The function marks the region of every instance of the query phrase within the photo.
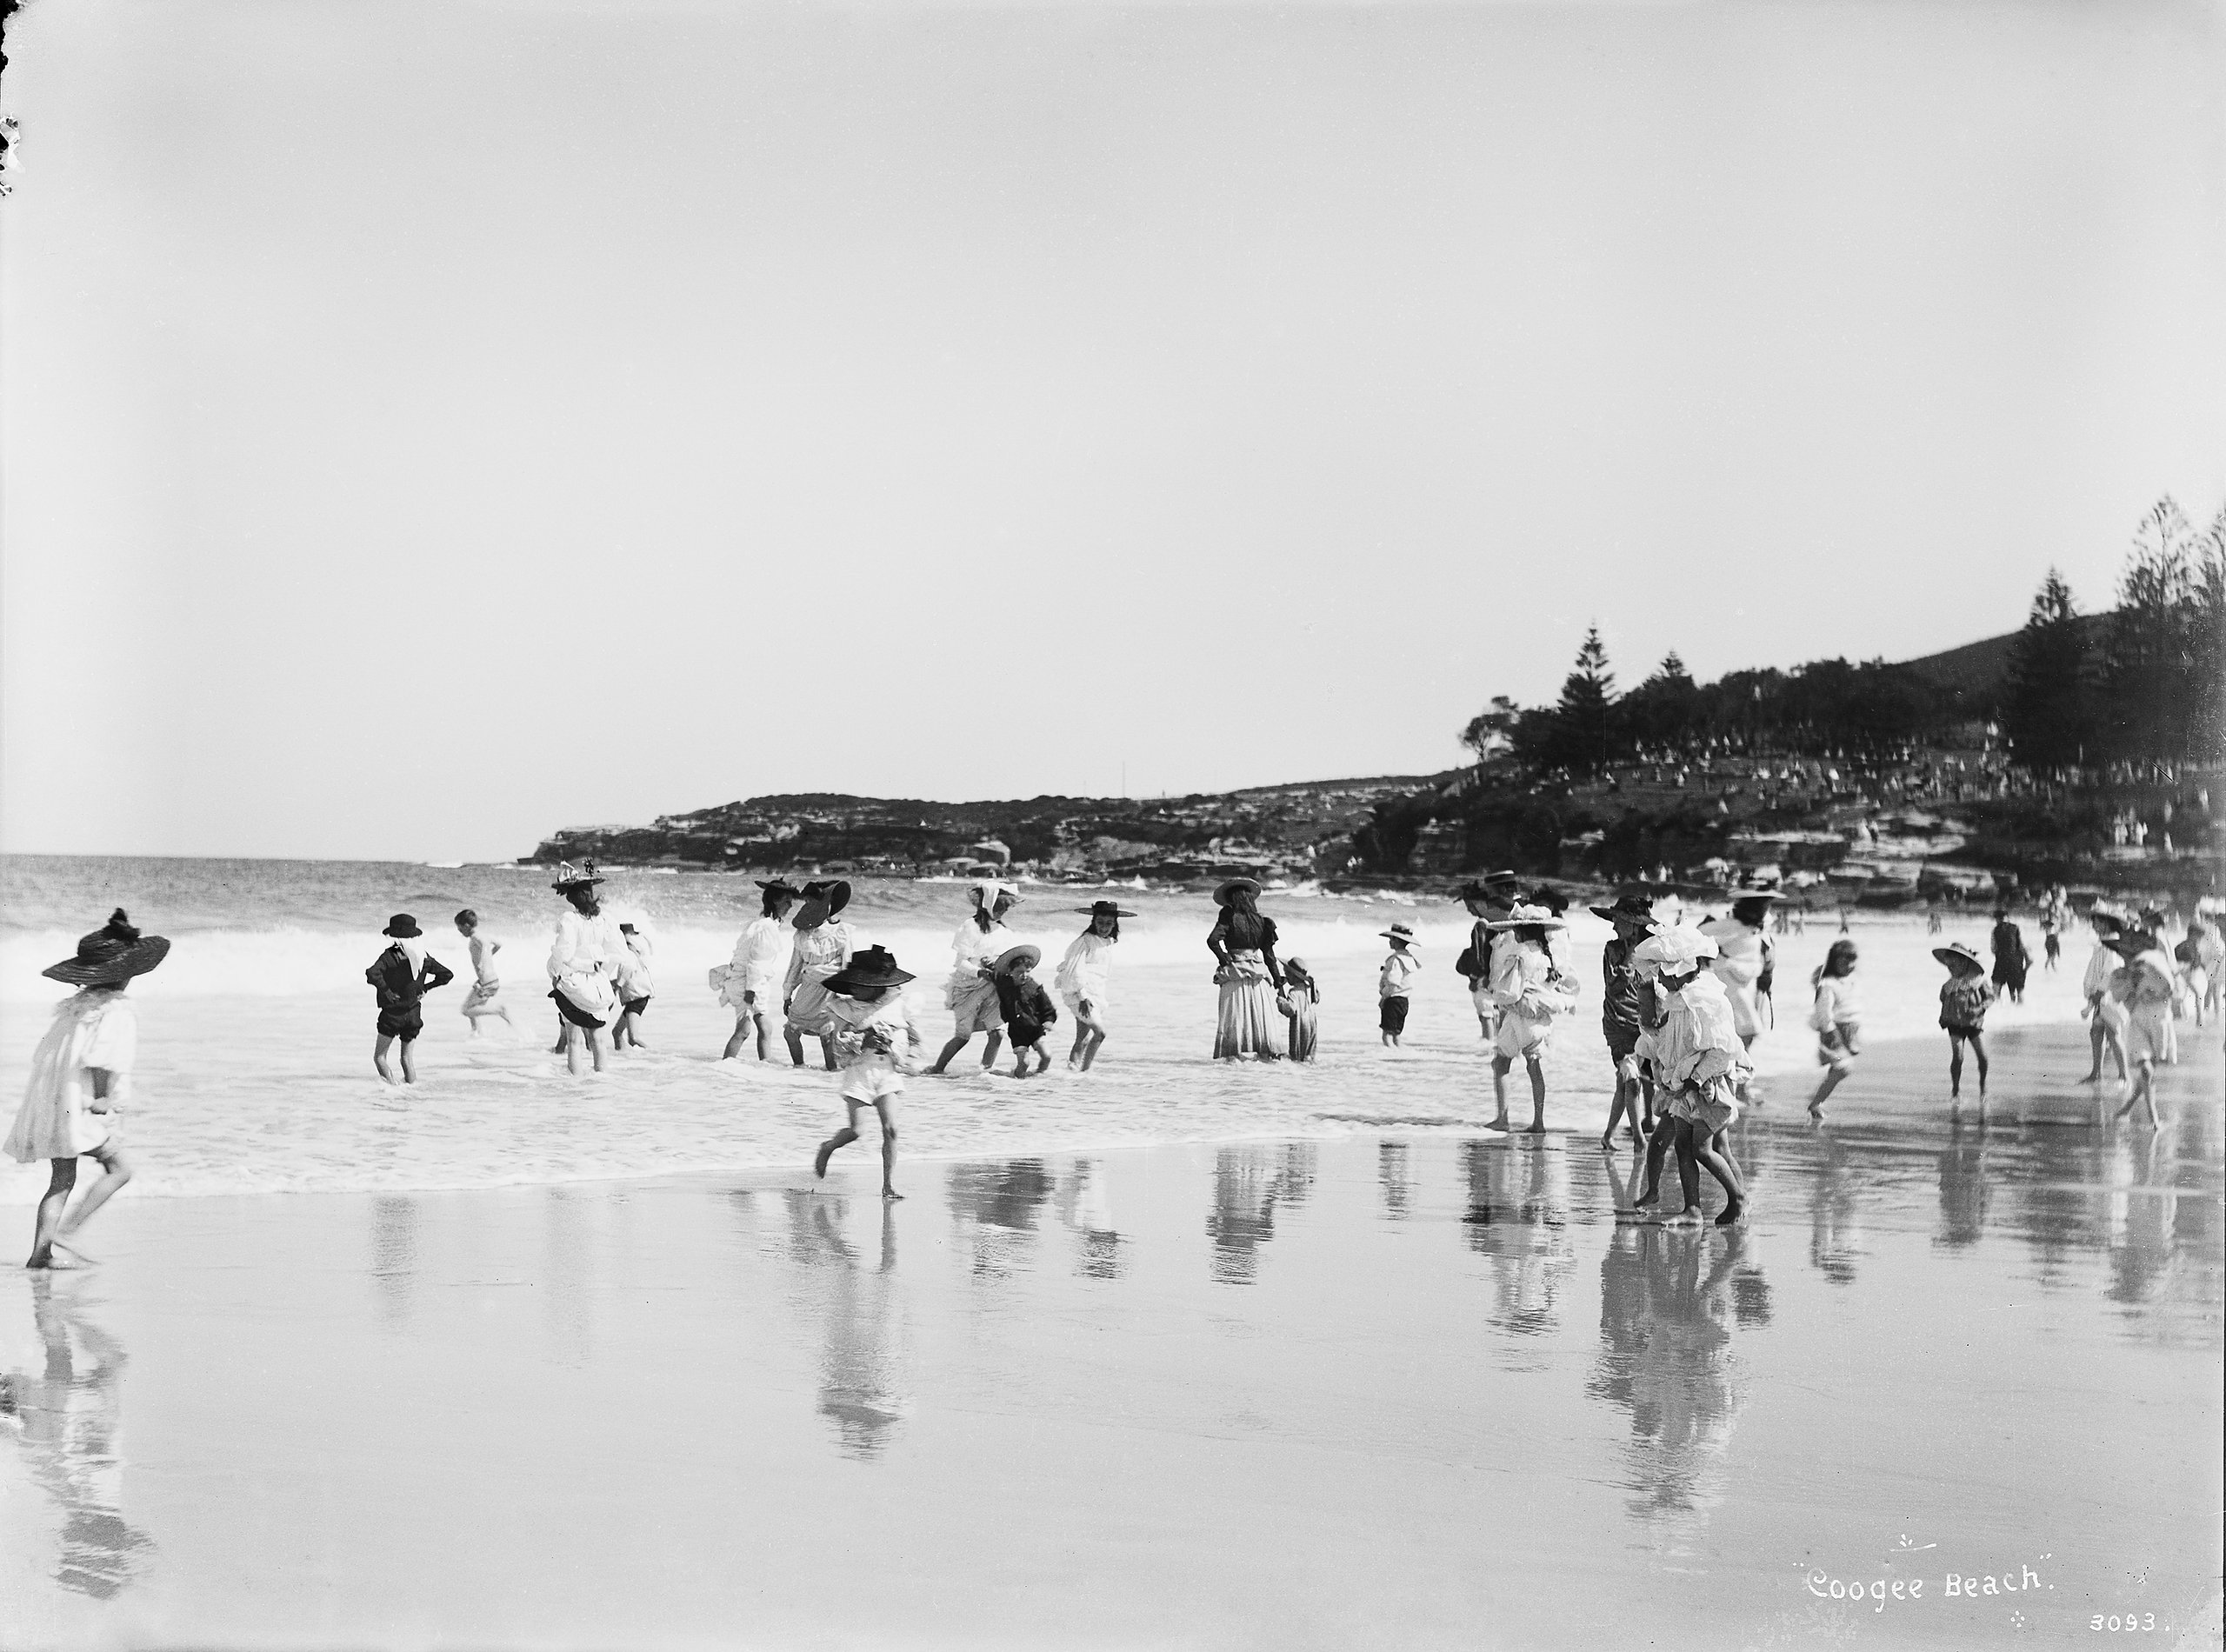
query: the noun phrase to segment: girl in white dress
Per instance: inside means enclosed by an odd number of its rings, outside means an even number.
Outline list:
[[[796,937],[785,976],[783,999],[786,1018],[783,1036],[795,1065],[803,1065],[803,1036],[808,1033],[820,1039],[826,1070],[837,1070],[836,1051],[832,1041],[838,1023],[829,1009],[826,983],[849,965],[853,953],[853,936],[840,916],[850,899],[851,888],[846,880],[806,883],[793,924]]]
[[[123,994],[127,981],[159,965],[170,946],[163,937],[142,936],[119,907],[103,928],[80,939],[76,956],[43,970],[44,976],[81,988],[57,1007],[52,1023],[34,1053],[27,1093],[5,1142],[7,1154],[20,1162],[50,1162],[50,1185],[38,1204],[34,1243],[27,1268],[51,1269],[55,1248],[130,1180],[132,1171],[119,1147],[115,1111],[129,1096],[137,1046],[137,1013]],[[80,1156],[93,1156],[104,1173],[64,1218]]]
[[[1110,901],[1099,901],[1076,912],[1090,916],[1091,924],[1071,943],[1055,975],[1055,985],[1076,1022],[1075,1042],[1069,1058],[1069,1067],[1087,1072],[1107,1036],[1106,1003],[1111,949],[1120,940],[1119,919],[1136,916]]]
[[[976,1031],[988,1034],[982,1065],[985,1070],[994,1066],[1003,1042],[1003,1025],[993,975],[995,963],[1016,942],[1002,919],[1021,898],[1016,892],[999,882],[983,879],[968,890],[973,909],[952,938],[954,966],[946,985],[945,1003],[954,1015],[954,1033],[929,1071],[939,1075]]]

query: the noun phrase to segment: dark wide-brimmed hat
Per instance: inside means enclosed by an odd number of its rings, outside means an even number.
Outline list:
[[[1005,974],[1016,968],[1026,967],[1031,969],[1040,964],[1043,956],[1040,949],[1033,944],[1023,943],[1010,948],[999,956],[993,967],[993,974]]]
[[[1624,922],[1657,924],[1655,909],[1658,896],[1644,889],[1622,890],[1611,904],[1590,906],[1589,909],[1596,916],[1611,923]]]
[[[848,905],[852,888],[846,880],[808,882],[799,892],[803,903],[794,921],[794,927],[801,930],[816,929],[838,914]]]
[[[1256,896],[1263,891],[1263,885],[1256,880],[1245,876],[1225,880],[1215,891],[1213,898],[1217,905],[1226,905],[1230,894],[1235,891],[1243,890]]]
[[[583,871],[575,873],[569,862],[560,862],[557,879],[550,887],[559,893],[568,893],[579,889],[590,889],[606,881],[595,874],[592,862],[588,863]]]
[[[413,916],[406,913],[394,915],[381,933],[390,937],[402,939],[420,937],[423,933]]]
[[[77,986],[117,983],[155,969],[170,950],[170,942],[161,936],[143,936],[129,921],[124,909],[118,907],[103,928],[80,938],[75,956],[43,969],[43,976]]]
[[[1463,903],[1475,899],[1489,898],[1495,895],[1511,891],[1519,883],[1518,875],[1511,869],[1501,869],[1486,873],[1480,877],[1471,878],[1463,883],[1456,893],[1456,898]]]
[[[1383,938],[1402,942],[1411,947],[1416,943],[1416,935],[1411,927],[1403,923],[1394,923],[1387,931],[1379,932]]]
[[[1932,949],[1932,956],[1942,963],[1951,967],[1959,961],[1983,971],[1985,967],[1984,963],[1976,950],[1968,944],[1959,942]]]
[[[1734,910],[1743,904],[1775,902],[1783,898],[1776,890],[1733,889],[1725,892]]]
[[[1074,909],[1077,914],[1093,917],[1108,916],[1116,918],[1133,918],[1138,915],[1135,912],[1121,907],[1116,903],[1110,901],[1098,901],[1085,908]]]
[[[783,878],[776,876],[773,880],[754,880],[757,887],[769,893],[779,893],[793,898],[797,897],[801,892]]]
[[[915,976],[898,968],[893,955],[876,944],[856,953],[848,965],[824,983],[826,992],[846,995],[860,989],[903,985],[914,980]]]

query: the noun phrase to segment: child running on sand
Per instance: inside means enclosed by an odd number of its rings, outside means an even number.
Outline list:
[[[1303,959],[1294,957],[1283,961],[1284,984],[1277,1006],[1289,1023],[1289,1058],[1296,1062],[1310,1062],[1315,1057],[1317,1038],[1318,988]]]
[[[375,989],[378,1009],[374,1061],[378,1074],[387,1083],[416,1083],[413,1043],[423,1031],[422,1001],[425,991],[445,985],[454,978],[452,972],[425,951],[422,944],[423,932],[410,914],[396,914],[382,933],[393,943],[364,973],[364,978]],[[402,1076],[398,1081],[388,1064],[390,1049],[399,1039]]]
[[[1399,1047],[1410,1006],[1409,986],[1421,967],[1411,949],[1414,936],[1411,927],[1396,922],[1382,936],[1390,942],[1390,949],[1379,971],[1379,1018],[1382,1043],[1387,1047]]]
[[[824,980],[825,1008],[832,1029],[826,1038],[842,1071],[841,1092],[848,1123],[819,1146],[815,1161],[815,1176],[823,1180],[831,1154],[858,1139],[859,1109],[871,1105],[881,1125],[884,1201],[902,1198],[892,1185],[896,1140],[895,1100],[904,1090],[903,1075],[916,1069],[923,1039],[903,1003],[901,989],[913,979],[884,949],[874,945],[856,953],[842,969]]]
[[[1964,1046],[1968,1042],[1976,1062],[1982,1115],[1989,1067],[1983,1041],[1983,1020],[1995,996],[1987,978],[1984,963],[1972,948],[1958,943],[1932,949],[1934,957],[1949,969],[1949,978],[1940,989],[1941,1009],[1939,1025],[1947,1031],[1950,1041],[1951,1102],[1959,1097]]]
[[[1671,929],[1652,936],[1633,950],[1634,968],[1653,981],[1663,998],[1664,1019],[1654,1039],[1656,1072],[1664,1095],[1663,1120],[1670,1129],[1657,1129],[1649,1148],[1647,1189],[1636,1202],[1640,1209],[1650,1208],[1658,1197],[1663,1137],[1674,1136],[1683,1204],[1672,1223],[1696,1225],[1704,1215],[1699,1202],[1698,1168],[1705,1166],[1724,1191],[1726,1202],[1716,1222],[1724,1228],[1738,1222],[1744,1212],[1744,1183],[1723,1138],[1738,1113],[1737,1091],[1751,1069],[1730,995],[1710,965],[1717,946],[1713,937],[1690,929]]]
[[[1816,1061],[1828,1069],[1808,1108],[1811,1118],[1822,1119],[1823,1102],[1851,1070],[1860,1050],[1858,1040],[1860,1012],[1852,978],[1858,955],[1852,939],[1834,940],[1824,963],[1811,976],[1816,996],[1809,1024],[1820,1038]]]
[[[613,1029],[613,1049],[631,1047],[638,1049],[646,1048],[639,1036],[640,1019],[649,1008],[654,987],[651,968],[654,959],[654,942],[632,922],[628,920],[618,924],[626,951],[617,961],[616,986],[621,1012]]]
[[[1090,926],[1071,943],[1055,975],[1055,985],[1076,1020],[1075,1042],[1069,1057],[1069,1067],[1088,1072],[1107,1037],[1106,1002],[1111,948],[1120,941],[1119,919],[1137,916],[1110,901],[1099,901],[1076,911],[1090,917]]]
[[[1576,987],[1555,966],[1548,949],[1548,936],[1567,925],[1542,905],[1517,905],[1507,919],[1490,922],[1489,928],[1507,936],[1493,948],[1494,971],[1490,996],[1502,1011],[1491,1062],[1496,1114],[1487,1128],[1509,1130],[1506,1079],[1515,1060],[1523,1059],[1528,1070],[1534,1103],[1534,1117],[1525,1134],[1543,1134],[1547,1083],[1543,1062],[1550,1045],[1553,1020],[1574,1005]]]
[[[475,979],[462,1004],[462,1012],[470,1023],[470,1036],[477,1038],[482,1031],[481,1021],[499,1016],[509,1027],[516,1028],[499,996],[501,984],[493,956],[501,949],[502,943],[480,933],[477,911],[468,909],[457,913],[454,922],[458,932],[466,938]]]
[[[137,1013],[124,994],[129,980],[159,965],[171,944],[161,936],[143,936],[118,907],[103,929],[81,937],[75,956],[49,967],[41,974],[80,989],[56,1007],[52,1023],[32,1056],[26,1094],[3,1145],[8,1156],[23,1164],[49,1161],[50,1183],[37,1209],[34,1244],[25,1266],[40,1271],[55,1266],[53,1252],[96,1211],[131,1178],[132,1170],[119,1147],[116,1113],[130,1094],[137,1047]],[[93,1157],[103,1173],[64,1218],[81,1156]]]
[[[2129,926],[2111,943],[2126,962],[2113,976],[2109,991],[2125,1009],[2125,1047],[2136,1069],[2116,1119],[2128,1117],[2136,1104],[2145,1103],[2149,1129],[2158,1129],[2159,1120],[2154,1100],[2154,1065],[2170,1060],[2169,1040],[2176,986],[2170,960],[2149,932]]]
[[[1013,947],[999,956],[993,969],[999,1012],[1016,1059],[1014,1077],[1029,1077],[1028,1059],[1031,1053],[1036,1059],[1036,1075],[1049,1069],[1050,1057],[1043,1044],[1047,1029],[1057,1020],[1057,1013],[1043,987],[1033,978],[1032,970],[1041,962],[1041,950],[1031,944]]]

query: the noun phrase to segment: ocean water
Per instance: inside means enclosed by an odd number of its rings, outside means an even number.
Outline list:
[[[643,1029],[651,1049],[612,1057],[607,1073],[571,1078],[557,1056],[542,963],[559,911],[547,869],[351,863],[5,856],[0,863],[0,1093],[10,1111],[61,987],[38,975],[117,905],[175,944],[163,967],[131,987],[141,1014],[142,1061],[123,1136],[136,1151],[135,1196],[462,1188],[803,1163],[842,1115],[833,1076],[813,1066],[716,1060],[732,1022],[705,979],[756,910],[756,885],[744,876],[617,871],[603,892],[656,938],[656,991]],[[1463,982],[1450,969],[1470,925],[1457,904],[1389,891],[1336,896],[1307,886],[1266,894],[1261,906],[1321,983],[1322,1058],[1310,1067],[1213,1062],[1212,903],[1204,896],[1123,888],[1113,892],[1140,916],[1124,923],[1110,992],[1114,1035],[1089,1076],[1053,1071],[1024,1082],[980,1069],[978,1037],[945,1077],[912,1079],[900,1121],[907,1157],[945,1157],[1262,1137],[1329,1137],[1381,1128],[1471,1129],[1491,1114],[1491,1079]],[[466,949],[450,919],[467,906],[505,949],[499,958],[517,1032],[467,1039],[462,981],[429,997],[416,1087],[388,1087],[371,1070],[375,1008],[363,976],[390,913],[414,913],[436,957],[468,976]],[[958,880],[859,881],[847,916],[858,945],[883,944],[919,977],[907,996],[931,1054],[949,1032],[941,992],[966,902]],[[1939,941],[1983,943],[1984,917],[1974,914],[1934,941],[1919,918],[1856,917],[1868,1038],[1936,1037]],[[1599,953],[1609,927],[1576,907],[1567,943],[1584,996],[1556,1033],[1548,1121],[1556,1130],[1598,1131],[1613,1080],[1598,1029]],[[1828,919],[1780,941],[1779,1023],[1756,1047],[1773,1119],[1796,1118],[1815,1074],[1805,983],[1838,928]],[[1417,929],[1423,963],[1404,1049],[1383,1049],[1375,1026],[1380,933],[1395,918]],[[1010,925],[1054,963],[1087,921],[1073,912],[1099,891],[1030,883]],[[2024,1005],[1996,1007],[1991,1026],[2073,1019],[2087,944],[2076,938],[2058,975],[2036,974]],[[0,1167],[0,1202],[29,1203],[44,1184],[43,1167]],[[1048,1045],[1061,1058],[1071,1029],[1063,1019]],[[1517,1108],[1529,1105],[1521,1069],[1511,1079]]]

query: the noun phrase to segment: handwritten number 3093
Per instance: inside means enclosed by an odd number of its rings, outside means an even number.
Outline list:
[[[2090,1619],[2090,1629],[2097,1631],[2150,1631],[2157,1628],[2154,1612],[2142,1615],[2096,1615]]]

